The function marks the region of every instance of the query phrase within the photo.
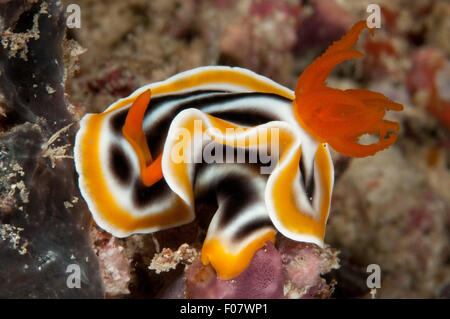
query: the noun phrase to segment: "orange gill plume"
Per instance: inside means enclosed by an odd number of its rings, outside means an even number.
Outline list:
[[[396,140],[399,129],[398,123],[383,119],[387,110],[399,111],[403,109],[402,105],[391,101],[382,94],[362,89],[355,90],[353,89],[343,90],[327,87],[325,81],[332,70],[336,65],[350,59],[364,57],[362,53],[352,48],[356,43],[362,30],[367,27],[365,20],[356,23],[341,39],[330,46],[325,53],[308,66],[299,78],[295,92],[294,108],[298,121],[312,134],[322,142],[326,142],[337,151],[348,156],[363,157],[371,155],[392,145]],[[365,134],[378,135],[378,142],[368,145],[358,144],[358,138]],[[374,29],[369,29],[372,34]]]
[[[123,127],[122,128],[122,132],[124,136],[134,149],[139,159],[141,176],[143,184],[146,186],[151,186],[163,177],[161,163],[162,154],[159,155],[156,160],[153,161],[147,142],[145,134],[143,130],[143,119],[151,98],[151,90],[147,90],[140,94],[133,103],[129,110]]]

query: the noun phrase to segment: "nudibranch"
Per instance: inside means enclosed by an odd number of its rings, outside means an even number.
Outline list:
[[[221,278],[225,279],[237,276],[249,265],[254,253],[268,241],[275,242],[276,231],[293,240],[323,245],[324,233],[329,212],[334,178],[333,164],[327,144],[343,154],[356,157],[372,155],[394,143],[399,130],[398,124],[383,119],[386,110],[401,110],[402,106],[389,100],[381,94],[365,90],[338,90],[326,86],[325,81],[334,66],[346,60],[364,56],[352,48],[367,23],[360,21],[340,40],[332,45],[303,72],[294,92],[265,77],[242,68],[219,66],[202,67],[181,73],[161,82],[146,85],[125,98],[117,101],[100,114],[87,114],[80,122],[80,129],[77,134],[74,151],[80,189],[97,225],[117,237],[123,237],[138,233],[149,233],[190,223],[195,217],[195,204],[205,202],[216,206],[217,210],[210,223],[202,249],[202,262],[211,264]],[[368,145],[358,144],[358,138],[365,134],[378,134],[378,142]],[[234,160],[237,153],[243,154],[242,160]],[[274,162],[268,166],[267,158]]]

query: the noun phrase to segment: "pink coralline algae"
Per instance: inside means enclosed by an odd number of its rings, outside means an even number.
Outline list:
[[[131,277],[130,273],[131,269],[130,265],[131,261],[126,255],[125,250],[118,242],[118,239],[105,232],[100,231],[92,227],[91,234],[94,249],[98,258],[100,266],[100,271],[103,281],[105,292],[107,296],[114,296],[128,294],[130,293],[128,286]]]
[[[322,262],[319,256],[315,252],[314,248],[305,245],[307,247],[300,247],[304,245],[296,245],[290,244],[292,245],[286,245],[281,248],[283,255],[283,262],[288,278],[299,288],[312,286],[320,275],[322,266]]]
[[[330,250],[329,248],[322,249],[314,245],[297,242],[284,238],[280,241],[279,248],[282,258],[283,267],[286,279],[285,289],[285,294],[287,298],[325,298],[330,296],[333,291],[333,284],[329,285],[320,275],[330,272],[330,270],[339,268],[337,255],[337,251]]]
[[[336,252],[328,248],[322,249],[314,245],[295,242],[281,236],[278,250],[271,242],[267,242],[265,246],[256,252],[249,267],[240,275],[229,280],[219,279],[210,265],[204,266],[199,259],[186,268],[186,294],[188,298],[221,298],[225,299],[280,298],[327,298],[333,293],[333,284],[329,284],[320,276],[334,269],[339,268]],[[174,285],[174,291],[179,289],[179,285]]]
[[[204,266],[199,260],[187,268],[186,274],[187,296],[190,298],[207,298],[240,299],[267,298],[276,299],[283,297],[283,272],[280,254],[271,242],[267,242],[265,246],[256,252],[249,267],[237,277],[229,280],[223,280],[217,277],[214,271],[210,265]]]

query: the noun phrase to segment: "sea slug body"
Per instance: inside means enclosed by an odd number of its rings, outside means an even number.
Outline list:
[[[399,130],[398,123],[383,120],[386,110],[401,110],[402,106],[389,100],[381,94],[365,90],[339,90],[326,87],[325,80],[334,66],[348,59],[361,57],[362,53],[352,49],[365,25],[362,20],[307,68],[299,79],[296,90],[292,91],[262,76],[245,69],[220,66],[201,67],[178,74],[164,81],[144,86],[129,96],[114,103],[101,114],[86,114],[81,121],[75,144],[75,160],[80,189],[97,225],[117,237],[124,237],[136,233],[149,233],[189,223],[195,218],[195,203],[208,202],[218,207],[210,223],[202,250],[202,262],[211,264],[222,279],[236,277],[249,265],[254,253],[268,241],[274,242],[277,231],[290,239],[322,245],[330,206],[334,175],[333,166],[327,144],[343,154],[358,157],[372,155],[394,143]],[[369,145],[358,144],[358,137],[366,133],[379,135],[379,142]],[[244,160],[236,160],[236,154],[241,154]]]

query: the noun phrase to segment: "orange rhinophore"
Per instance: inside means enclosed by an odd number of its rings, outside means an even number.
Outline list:
[[[128,111],[122,130],[124,136],[132,146],[139,158],[142,181],[145,186],[150,186],[159,180],[163,177],[161,166],[161,162],[162,154],[160,154],[156,160],[152,162],[152,157],[147,144],[147,140],[143,130],[143,119],[151,98],[151,90],[149,89],[137,97],[137,98]]]
[[[321,141],[329,144],[337,151],[348,156],[363,157],[371,155],[392,145],[396,140],[399,129],[398,123],[383,119],[387,110],[399,111],[403,109],[402,105],[391,101],[382,94],[363,89],[357,90],[341,90],[327,87],[325,81],[329,74],[336,65],[346,60],[362,57],[362,53],[351,48],[357,43],[360,32],[367,27],[366,21],[358,21],[345,36],[327,49],[325,53],[308,66],[299,78],[295,92],[294,108],[298,120],[307,130]],[[378,135],[379,142],[367,145],[360,144],[357,139],[365,134]],[[372,34],[374,29],[369,29]]]

